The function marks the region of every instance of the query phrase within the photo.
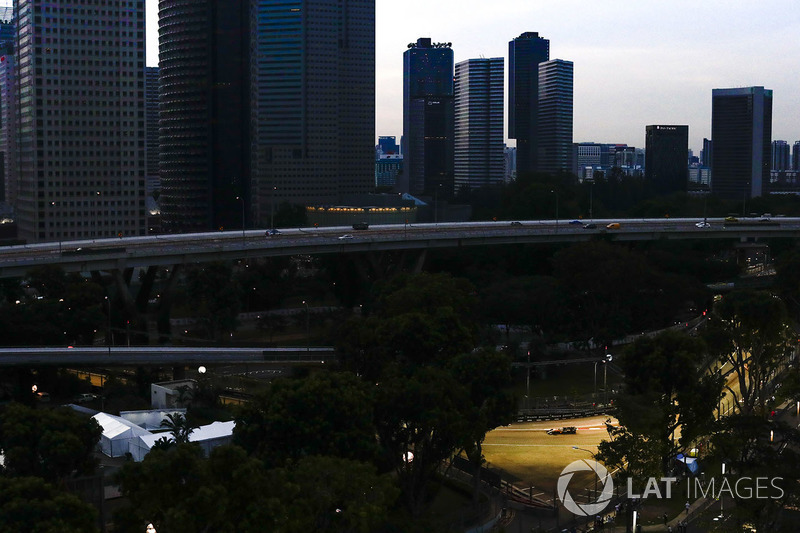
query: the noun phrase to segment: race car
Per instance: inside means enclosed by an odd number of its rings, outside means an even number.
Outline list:
[[[553,428],[548,430],[547,433],[549,435],[576,434],[577,432],[577,428],[572,426],[567,426],[569,427]]]

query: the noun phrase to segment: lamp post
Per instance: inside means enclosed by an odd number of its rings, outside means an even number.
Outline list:
[[[608,403],[607,396],[607,370],[608,364],[613,360],[613,356],[610,354],[606,354],[605,359],[603,362],[604,364],[604,404],[607,405]]]
[[[434,223],[438,225],[438,192],[442,185],[440,182],[437,187],[434,190]]]
[[[527,366],[526,389],[526,408],[529,408],[530,394],[530,349],[527,352]]]
[[[595,481],[594,494],[593,498],[596,502],[597,498],[598,490],[597,484],[598,478],[599,477],[595,472]],[[594,459],[595,453],[589,450],[576,446],[572,446],[573,449],[580,450],[589,453]]]
[[[108,348],[109,356],[111,352],[111,347],[113,343],[113,338],[111,332],[111,308],[109,296],[105,296],[104,299],[106,304],[107,316],[107,328],[106,343]]]
[[[244,247],[246,244],[246,236],[245,229],[246,231],[245,218],[245,205],[244,198],[240,196],[236,196],[236,200],[240,201],[241,205],[242,223],[242,242]]]
[[[63,237],[60,228],[57,229],[58,232],[59,238],[59,255],[63,254],[62,253],[62,239]],[[59,204],[57,202],[53,201],[52,200],[51,205],[53,208],[57,207]],[[55,209],[52,210],[55,211]]]
[[[271,201],[271,214],[270,229],[274,230],[274,223],[275,201],[275,197],[277,189],[277,186],[273,186],[272,190]]]
[[[95,226],[94,230],[95,234],[95,237],[101,236],[99,234],[99,224],[100,214],[98,209],[99,207],[101,192],[96,190],[95,195],[95,202],[94,208],[95,222]]]
[[[556,232],[558,231],[559,213],[559,202],[558,191],[554,190],[549,191],[554,194],[555,194],[555,208]]]
[[[309,308],[307,303],[304,299],[301,303],[305,306],[306,316],[306,339],[307,351],[310,351],[309,343],[310,335],[310,325]]]

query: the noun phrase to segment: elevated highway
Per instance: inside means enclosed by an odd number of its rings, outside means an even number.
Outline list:
[[[714,239],[745,243],[768,238],[800,238],[800,218],[786,217],[765,223],[752,219],[744,219],[739,223],[726,225],[722,219],[708,219],[709,227],[697,228],[698,219],[620,219],[591,221],[597,227],[588,229],[579,224],[556,220],[452,223],[372,226],[367,230],[354,230],[348,227],[281,229],[279,235],[265,236],[265,230],[236,231],[58,242],[18,246],[0,247],[0,278],[23,276],[30,267],[51,264],[59,265],[67,272],[83,271],[122,270],[138,267],[186,264],[259,257],[406,250],[418,250],[467,246],[582,242],[597,239],[616,241]],[[620,223],[615,229],[606,229],[608,223]]]
[[[218,348],[146,346],[142,347],[52,347],[30,348],[0,348],[0,367],[19,366],[134,366],[159,365],[163,366],[256,363],[282,365],[320,365],[331,364],[336,361],[334,349],[330,347],[254,348],[240,348],[222,347]]]

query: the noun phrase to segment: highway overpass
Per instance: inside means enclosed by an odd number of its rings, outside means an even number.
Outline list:
[[[179,366],[253,363],[282,365],[322,365],[336,363],[335,350],[331,347],[252,348],[243,348],[219,347],[221,348],[144,346],[145,347],[78,347],[0,348],[0,367],[17,366],[98,366],[102,367],[117,366]]]
[[[800,238],[800,218],[785,217],[766,222],[755,219],[743,219],[740,223],[727,224],[721,219],[708,219],[709,227],[697,227],[698,219],[620,219],[591,221],[595,228],[565,220],[478,222],[373,226],[366,230],[354,230],[350,227],[281,229],[279,235],[266,236],[264,229],[254,230],[57,242],[28,245],[0,247],[0,278],[23,276],[30,267],[48,264],[59,264],[65,271],[82,272],[109,270],[123,270],[134,267],[165,266],[260,257],[310,254],[372,252],[396,250],[419,250],[468,246],[583,242],[595,239],[618,241],[709,239],[750,242],[768,238]],[[607,224],[619,223],[618,227],[608,229]]]

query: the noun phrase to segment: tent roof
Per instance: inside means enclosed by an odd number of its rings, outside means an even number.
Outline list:
[[[132,435],[146,435],[150,432],[122,418],[104,413],[99,413],[91,417],[96,420],[103,430],[103,436],[110,438],[123,434],[130,431]]]

